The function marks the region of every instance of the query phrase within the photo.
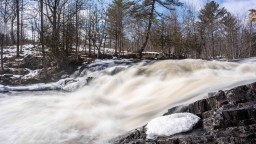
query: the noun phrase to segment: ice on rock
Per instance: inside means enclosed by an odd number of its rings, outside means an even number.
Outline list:
[[[146,133],[148,139],[155,139],[160,136],[170,136],[179,133],[188,131],[192,129],[193,127],[200,119],[199,117],[191,113],[177,113],[169,115],[166,116],[162,116],[154,119],[149,122],[146,127],[147,129]]]

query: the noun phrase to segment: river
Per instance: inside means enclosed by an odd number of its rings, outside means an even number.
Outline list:
[[[0,93],[0,143],[3,144],[89,144],[101,144],[106,143],[111,139],[125,132],[145,124],[151,119],[161,115],[173,106],[190,103],[199,99],[207,97],[209,92],[214,92],[221,89],[225,90],[239,85],[251,83],[256,81],[256,61],[254,57],[236,62],[214,61],[194,60],[190,59],[182,60],[150,61],[135,63],[129,60],[117,61],[110,60],[102,61],[98,60],[92,63],[83,70],[78,71],[68,78],[68,82],[61,81],[56,83],[25,86],[14,87],[4,86],[0,86],[0,90],[8,89],[8,93]],[[61,88],[63,90],[35,91],[14,91],[21,89],[35,90],[44,86]],[[88,84],[87,81],[88,77],[94,77]]]

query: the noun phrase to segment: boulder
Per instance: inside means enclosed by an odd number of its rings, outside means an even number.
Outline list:
[[[208,98],[203,99],[192,103],[188,105],[184,105],[171,108],[163,115],[169,115],[175,113],[185,112],[189,112],[197,115],[201,117],[201,122],[194,126],[193,130],[188,132],[177,134],[171,136],[161,137],[153,141],[148,140],[145,135],[146,131],[145,127],[139,128],[124,135],[120,136],[116,139],[114,139],[114,143],[136,143],[140,144],[144,143],[171,144],[196,144],[200,143],[217,144],[215,143],[222,144],[230,143],[235,144],[252,144],[256,143],[256,83],[252,83],[252,84],[241,86],[225,91],[221,91],[214,93],[209,94]]]
[[[42,58],[40,57],[36,57],[32,55],[28,55],[24,57],[24,67],[31,69],[31,70],[40,69],[42,68]]]

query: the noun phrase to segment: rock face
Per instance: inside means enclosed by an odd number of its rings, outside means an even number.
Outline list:
[[[209,94],[208,98],[200,100],[186,106],[180,106],[169,109],[164,115],[168,115],[173,113],[188,112],[195,114],[201,118],[201,121],[192,129],[194,130],[188,132],[166,137],[160,137],[155,140],[150,140],[146,139],[146,130],[145,126],[141,128],[132,131],[124,135],[114,139],[112,143],[121,144],[142,144],[146,143],[155,144],[199,144],[197,143],[206,144],[228,144],[226,143],[235,144],[256,144],[256,83],[251,84],[237,87],[230,90],[224,91],[220,91],[214,94]]]

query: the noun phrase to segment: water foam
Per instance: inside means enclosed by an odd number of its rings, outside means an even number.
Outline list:
[[[116,66],[115,64],[100,70],[86,72],[85,77],[89,75],[93,75],[97,77],[88,85],[84,86],[84,83],[71,83],[70,87],[76,87],[76,85],[83,85],[82,87],[78,86],[78,90],[69,93],[57,92],[29,92],[0,94],[0,143],[31,144],[37,143],[42,144],[55,143],[53,144],[64,143],[105,143],[110,139],[124,132],[145,124],[150,120],[163,114],[169,108],[176,105],[189,103],[207,96],[207,93],[221,89],[227,89],[235,86],[252,82],[256,80],[256,67],[255,63],[239,63],[197,60],[187,60],[173,61],[169,61],[161,61],[146,65],[145,63],[132,66],[123,67],[118,73],[112,73]]]

